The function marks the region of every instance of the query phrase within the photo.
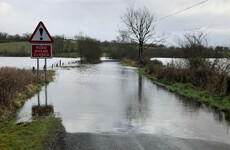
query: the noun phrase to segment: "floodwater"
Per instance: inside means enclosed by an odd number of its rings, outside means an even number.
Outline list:
[[[29,57],[0,57],[0,67],[14,67],[19,68],[32,69],[33,67],[37,68],[37,58],[33,59]],[[59,66],[61,60],[61,65],[64,66],[69,66],[76,65],[76,61],[80,61],[80,58],[68,58],[54,57],[56,58],[48,59],[47,60],[47,68],[50,69],[58,69],[56,68],[57,64]],[[42,70],[45,64],[45,60],[43,59],[39,59],[39,66],[40,70]],[[108,60],[107,58],[103,57],[101,57],[101,60]]]
[[[178,137],[196,139],[201,139],[220,142],[230,144],[230,123],[225,120],[224,114],[215,111],[205,106],[183,98],[162,88],[155,85],[148,79],[136,73],[136,68],[123,66],[118,62],[106,62],[96,65],[86,65],[76,68],[57,68],[55,81],[51,83],[38,94],[28,100],[18,114],[18,122],[31,120],[32,110],[35,106],[49,106],[56,114],[62,118],[63,124],[68,132],[73,133],[90,133],[113,134],[136,134],[140,133],[168,135]]]
[[[10,67],[23,68],[27,69],[31,69],[33,67],[37,68],[37,59],[32,59],[29,57],[0,57],[0,67],[6,67],[4,66]],[[61,60],[61,64],[66,65],[70,65],[79,60],[81,60],[78,58],[54,58],[50,59],[47,59],[47,68],[49,69],[53,66],[54,68],[57,64],[58,66]],[[39,63],[40,69],[42,69],[44,65],[44,59],[39,59]]]

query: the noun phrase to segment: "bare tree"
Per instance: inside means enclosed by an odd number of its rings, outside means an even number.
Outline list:
[[[144,46],[147,42],[151,43],[155,43],[161,41],[159,40],[163,40],[156,36],[154,22],[154,18],[153,14],[150,13],[149,10],[144,7],[144,8],[135,9],[132,5],[132,7],[129,7],[123,15],[122,13],[121,19],[126,26],[129,33],[129,34],[126,33],[125,35],[129,35],[129,39],[130,37],[131,41],[136,42],[139,44],[139,60],[140,62],[143,58],[143,54]],[[119,30],[123,32],[124,34],[124,30]]]
[[[117,36],[117,40],[118,42],[123,44],[126,43],[130,43],[131,42],[129,36],[130,38],[130,33],[129,32],[125,30],[120,30],[119,28],[118,33],[119,31],[119,36]]]
[[[208,57],[208,53],[207,49],[208,45],[207,33],[204,30],[200,29],[194,29],[196,30],[187,31],[184,35],[184,39],[182,40],[178,39],[178,44],[180,45],[182,52],[181,54],[183,58],[185,58],[187,61],[187,67],[193,68],[197,68],[201,66],[207,65],[208,60],[206,58]]]

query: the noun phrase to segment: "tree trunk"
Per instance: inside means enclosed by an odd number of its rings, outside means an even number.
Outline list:
[[[79,48],[80,46],[80,63],[82,63],[82,44],[80,40],[79,44],[80,44]]]
[[[143,42],[139,42],[139,61],[141,62],[143,58]]]

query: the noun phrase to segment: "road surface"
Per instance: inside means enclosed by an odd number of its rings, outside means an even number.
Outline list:
[[[67,133],[66,136],[65,140],[66,144],[68,150],[124,150],[230,150],[230,145],[224,144],[219,142],[200,140],[202,139],[187,139],[162,135],[135,134],[127,135],[129,134],[123,135],[115,135],[103,134],[81,133]]]

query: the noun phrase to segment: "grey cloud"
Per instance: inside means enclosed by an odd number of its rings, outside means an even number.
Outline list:
[[[33,31],[39,21],[42,20],[48,28],[51,34],[65,34],[69,37],[72,37],[80,31],[82,31],[86,34],[102,40],[114,40],[118,34],[117,32],[118,26],[122,27],[120,16],[130,4],[135,3],[135,7],[146,7],[158,18],[160,18],[198,2],[202,0],[173,0],[173,2],[170,0],[144,0],[140,1],[134,0],[135,1],[125,0],[47,0],[9,0],[2,0],[0,3],[0,24],[1,22],[0,31],[3,32],[7,32],[11,34],[30,32],[34,32]],[[184,12],[156,23],[157,32],[172,33],[172,36],[179,34],[179,35],[183,34],[184,30],[199,27],[204,27],[216,30],[210,34],[210,38],[215,39],[211,44],[216,44],[226,42],[226,45],[228,40],[222,39],[230,37],[230,22],[228,18],[230,18],[230,0],[209,0],[207,3]],[[171,43],[173,43],[171,39],[169,39]],[[222,31],[226,29],[224,33]],[[222,38],[220,38],[222,34]]]

